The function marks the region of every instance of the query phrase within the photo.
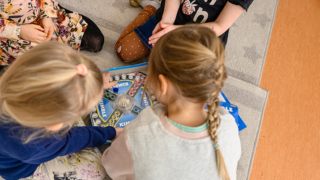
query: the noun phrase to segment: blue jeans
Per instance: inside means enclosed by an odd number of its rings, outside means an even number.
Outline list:
[[[152,32],[156,26],[157,24],[157,22],[155,16],[154,16],[150,18],[149,19],[149,20],[141,26],[138,26],[134,31],[140,39],[150,50],[152,49],[152,45],[147,42],[149,42],[149,38],[152,36]]]

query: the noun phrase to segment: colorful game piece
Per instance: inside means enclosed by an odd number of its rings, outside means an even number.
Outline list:
[[[113,92],[116,93],[118,93],[119,89],[120,88],[113,88]]]

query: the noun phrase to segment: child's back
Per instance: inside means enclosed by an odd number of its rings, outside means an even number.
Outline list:
[[[141,115],[127,126],[124,132],[120,135],[119,140],[115,141],[109,151],[103,155],[103,164],[106,169],[109,176],[116,180],[131,177],[130,179],[148,180],[153,179],[172,179],[177,180],[196,179],[198,180],[219,179],[219,175],[216,163],[216,154],[214,150],[214,144],[209,135],[207,130],[195,133],[191,133],[180,130],[168,121],[165,113],[167,109],[163,106],[157,105],[153,108],[147,108],[141,112]],[[236,171],[239,158],[240,160],[241,149],[237,126],[233,117],[224,108],[219,108],[219,114],[222,121],[217,131],[219,144],[231,179],[236,179]]]
[[[241,153],[241,148],[238,129],[234,119],[225,109],[219,107],[219,101],[218,96],[226,76],[224,64],[224,54],[223,47],[218,39],[210,29],[193,26],[187,26],[171,32],[158,41],[151,54],[149,61],[149,72],[146,87],[152,87],[154,94],[162,104],[147,108],[141,112],[137,118],[128,125],[120,136],[104,154],[102,160],[107,172],[113,180],[124,179],[182,179],[205,179],[236,179],[237,166]],[[204,110],[206,102],[208,106],[208,111]]]

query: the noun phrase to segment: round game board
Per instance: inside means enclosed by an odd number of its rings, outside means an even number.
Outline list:
[[[143,91],[146,78],[145,74],[141,72],[135,72],[135,73],[116,75],[110,78],[110,82],[116,81],[119,83],[117,85],[109,89],[104,92],[104,97],[98,105],[94,108],[90,114],[91,121],[94,126],[98,126],[105,127],[109,126],[118,127],[123,127],[127,125],[131,120],[135,119],[137,115],[141,112],[141,110],[149,106],[152,106],[157,103],[156,98],[151,94],[147,92],[143,95]],[[128,102],[130,104],[125,104],[124,102]],[[129,109],[125,108],[130,105]],[[120,96],[121,97],[120,104],[119,102]],[[128,101],[122,101],[126,99]],[[143,100],[141,102],[142,96]],[[148,98],[151,97],[151,99]]]

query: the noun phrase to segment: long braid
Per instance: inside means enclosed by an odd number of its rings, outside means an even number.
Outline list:
[[[215,144],[217,163],[218,171],[221,179],[226,180],[230,180],[230,178],[225,162],[218,143],[217,130],[219,126],[220,122],[220,118],[217,110],[220,104],[218,96],[219,96],[220,91],[227,76],[227,74],[224,66],[223,63],[217,65],[218,67],[214,73],[215,75],[215,82],[216,88],[212,93],[209,101],[207,106],[208,106],[209,132],[210,136],[212,140]],[[218,60],[217,63],[221,63]]]

